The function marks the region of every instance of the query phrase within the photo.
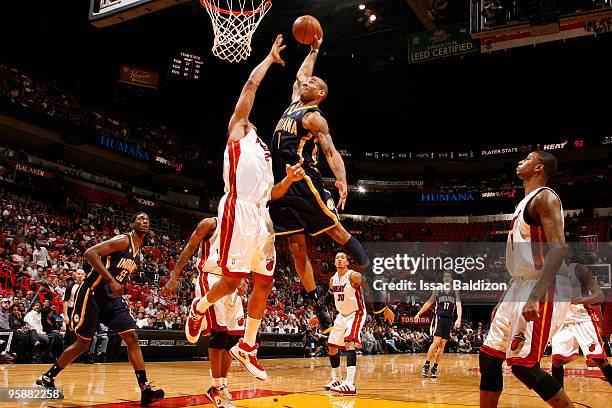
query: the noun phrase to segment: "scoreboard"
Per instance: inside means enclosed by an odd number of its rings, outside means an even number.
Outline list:
[[[170,71],[170,76],[177,79],[198,80],[200,77],[201,67],[203,63],[203,60],[201,56],[196,54],[185,52],[179,52],[172,60]]]

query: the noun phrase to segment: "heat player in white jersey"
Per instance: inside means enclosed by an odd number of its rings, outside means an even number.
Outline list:
[[[245,319],[241,296],[246,295],[247,285],[243,279],[241,286],[233,293],[222,298],[205,312],[206,326],[205,335],[210,335],[209,347],[208,351],[211,368],[211,386],[205,394],[210,401],[218,407],[231,407],[232,397],[227,385],[227,377],[231,364],[232,358],[229,351],[239,340],[244,333],[244,325]],[[174,294],[177,286],[177,281],[192,255],[198,250],[197,266],[198,274],[195,279],[196,297],[200,297],[206,294],[211,286],[221,279],[221,270],[216,262],[205,262],[209,259],[210,249],[218,239],[219,233],[217,217],[203,219],[197,226],[179,257],[165,289]]]
[[[356,395],[356,388],[354,382],[356,367],[356,352],[355,347],[361,345],[361,332],[366,320],[367,315],[361,287],[362,281],[361,274],[348,268],[348,259],[346,253],[340,252],[336,254],[335,261],[337,272],[331,277],[329,285],[334,297],[335,307],[338,313],[335,319],[333,328],[329,335],[328,342],[329,356],[332,369],[332,380],[323,389],[342,395]],[[345,349],[347,361],[347,375],[345,380],[341,381],[340,357],[339,349]]]
[[[573,406],[564,390],[555,379],[540,368],[540,360],[550,339],[562,325],[569,308],[569,293],[563,293],[563,286],[559,284],[561,266],[569,250],[565,242],[563,210],[559,196],[545,185],[556,174],[557,159],[547,152],[532,152],[518,164],[516,172],[518,177],[522,180],[526,196],[518,205],[513,215],[506,247],[506,266],[512,278],[510,286],[495,310],[491,326],[480,352],[479,363],[481,376],[480,389],[480,407],[496,407],[503,387],[502,366],[504,360],[511,366],[513,374],[530,389],[534,390],[543,400],[553,407],[566,407]]]
[[[595,362],[608,381],[612,384],[612,367],[608,362],[602,338],[602,321],[599,303],[604,300],[604,295],[589,269],[579,263],[571,263],[564,267],[568,269],[568,284],[571,289],[571,303],[569,312],[566,316],[562,328],[552,337],[552,375],[562,386],[564,381],[564,365],[570,362],[578,357],[578,349],[581,349],[586,359]]]
[[[240,285],[242,278],[252,277],[253,289],[249,302],[244,337],[229,351],[249,373],[260,380],[268,379],[266,371],[258,362],[256,337],[272,286],[275,263],[274,232],[267,206],[269,201],[282,198],[293,182],[303,178],[303,171],[299,165],[286,166],[287,176],[275,186],[269,149],[257,136],[256,129],[249,119],[257,88],[273,63],[285,64],[279,53],[286,47],[281,44],[283,39],[280,34],[276,39],[269,54],[252,72],[242,91],[228,126],[228,140],[224,155],[224,169],[225,193],[220,201],[218,211],[218,238],[210,249],[211,255],[221,270],[221,277],[204,296],[195,298],[192,302],[186,324],[187,340],[196,343],[202,331],[202,326],[206,324],[205,312],[220,299],[235,292]]]

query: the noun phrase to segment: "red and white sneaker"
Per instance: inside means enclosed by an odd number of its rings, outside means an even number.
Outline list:
[[[234,400],[233,399],[231,392],[227,386],[225,385],[219,389],[220,394],[225,398],[230,401]]]
[[[264,381],[267,379],[267,374],[264,368],[258,363],[257,357],[258,343],[251,347],[242,340],[242,337],[238,343],[229,350],[234,359],[241,363],[246,370],[253,376],[258,379]]]
[[[341,385],[341,383],[339,379],[337,378],[335,378],[323,387],[325,391],[329,391],[332,387],[336,387]]]
[[[224,395],[220,388],[210,387],[205,395],[208,400],[213,403],[216,408],[236,408],[234,404],[224,396]]]
[[[354,384],[346,383],[348,382],[344,381],[338,386],[330,388],[330,391],[338,394],[343,395],[351,396],[356,395],[356,388]]]
[[[196,306],[198,302],[201,298],[195,298],[190,306],[187,321],[185,325],[185,332],[187,340],[192,343],[197,343],[198,340],[202,331],[206,329],[207,321],[206,323],[205,314],[197,312]]]

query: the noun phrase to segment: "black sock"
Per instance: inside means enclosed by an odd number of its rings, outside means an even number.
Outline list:
[[[329,357],[332,369],[333,368],[338,368],[340,365],[341,360],[340,358],[340,354],[339,352],[333,355],[329,355]]]
[[[432,368],[435,368],[433,369],[437,368],[438,364],[439,363],[434,363]]]
[[[138,383],[141,387],[141,388],[148,382],[146,372],[145,370],[137,370],[139,371],[135,371]]]
[[[44,375],[45,375],[52,378],[56,377],[63,369],[64,368],[60,367],[56,362]]]
[[[553,377],[563,388],[564,380],[564,369],[563,365],[559,366],[558,367],[553,365],[551,371]]]
[[[602,372],[610,384],[612,385],[612,364],[608,364],[602,369],[601,370]]]
[[[353,366],[356,366],[356,351],[354,350],[348,350],[346,351],[347,367]]]
[[[428,359],[425,363],[425,366],[429,366],[430,365],[430,361]]]

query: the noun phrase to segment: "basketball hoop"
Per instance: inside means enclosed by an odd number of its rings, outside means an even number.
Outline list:
[[[211,18],[213,27],[214,37],[214,43],[212,49],[213,54],[217,57],[232,62],[239,62],[248,58],[251,52],[251,39],[259,24],[271,6],[271,0],[200,0],[200,2],[207,11]]]

